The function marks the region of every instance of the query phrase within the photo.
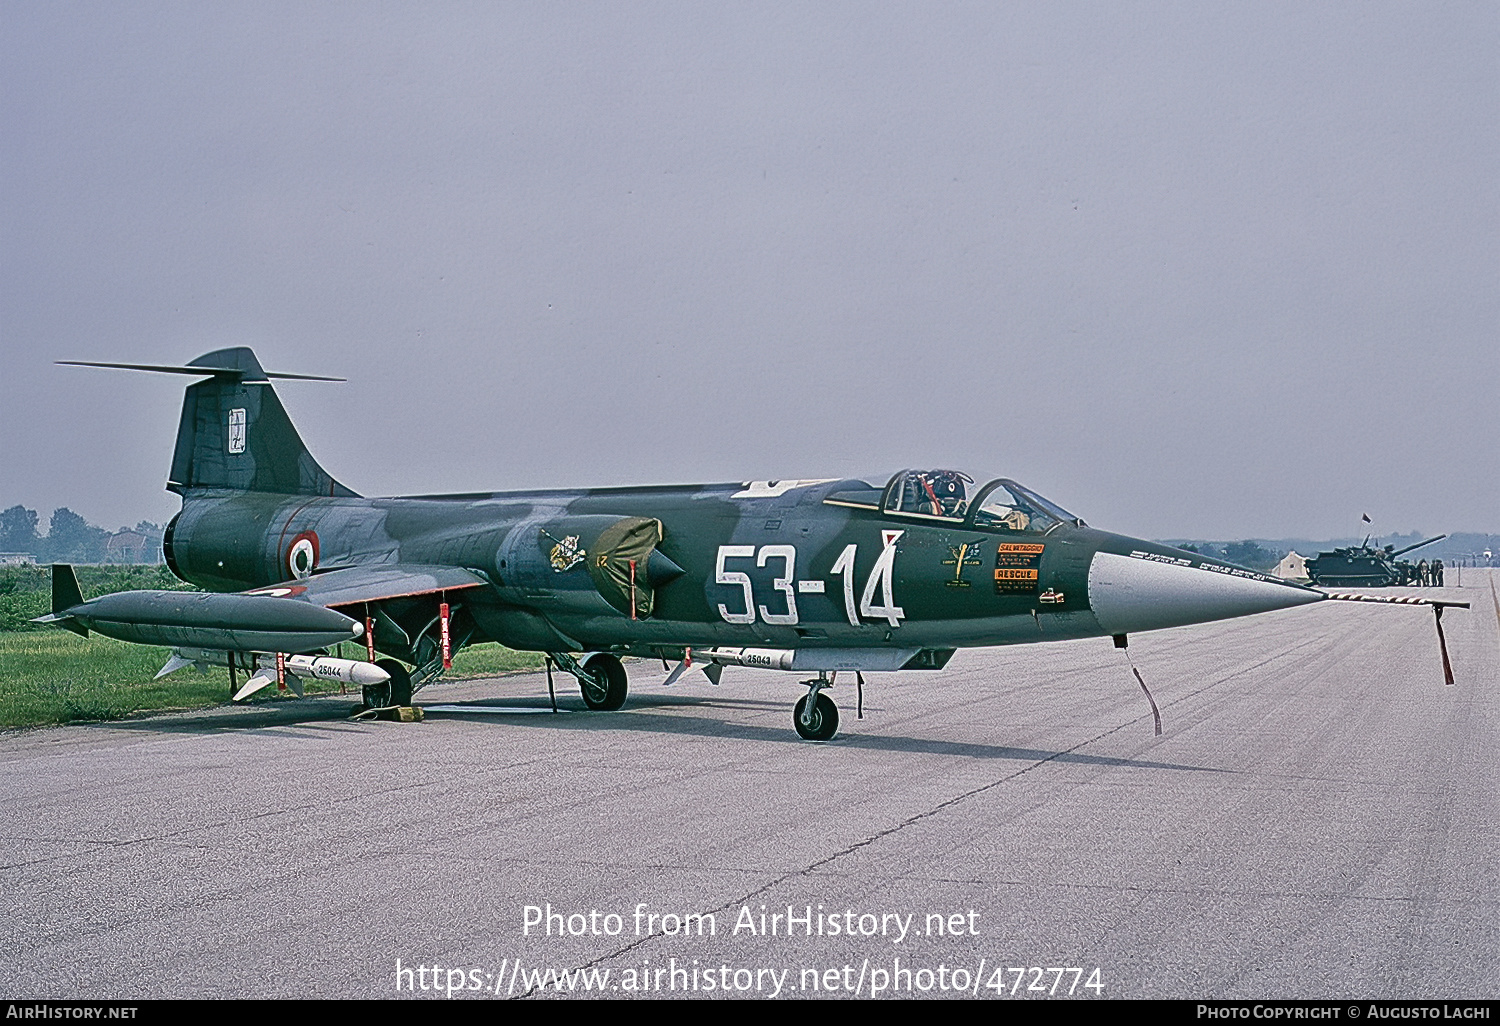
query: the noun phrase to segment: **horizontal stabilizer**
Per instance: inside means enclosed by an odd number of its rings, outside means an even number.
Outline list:
[[[347,379],[334,377],[280,372],[260,372],[257,376],[249,368],[213,366],[181,366],[62,360],[55,363],[62,365],[79,366],[113,369],[126,369],[150,372],[249,379],[280,379],[342,382]]]

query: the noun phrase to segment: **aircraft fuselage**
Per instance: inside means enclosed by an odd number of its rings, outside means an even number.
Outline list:
[[[738,646],[778,649],[931,649],[939,667],[954,648],[1104,636],[1252,613],[1318,600],[1319,594],[1208,557],[1063,521],[1031,531],[898,510],[866,481],[846,480],[523,492],[405,498],[316,497],[208,489],[189,492],[167,538],[167,556],[179,577],[218,592],[262,588],[341,568],[409,564],[460,567],[481,575],[491,586],[464,593],[462,607],[472,622],[472,641],[493,640],[514,648],[553,651],[577,648],[658,655],[685,647]],[[592,564],[612,523],[659,521],[659,539],[632,570],[633,597],[603,585]]]

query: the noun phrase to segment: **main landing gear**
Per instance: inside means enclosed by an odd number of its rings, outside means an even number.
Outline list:
[[[382,683],[362,686],[362,704],[366,710],[398,706],[410,706],[412,697],[412,680],[410,672],[399,661],[392,659],[381,659],[374,664],[389,674],[389,680]]]
[[[837,706],[823,691],[832,683],[826,671],[820,671],[817,679],[801,682],[810,689],[808,694],[798,701],[794,710],[793,721],[796,731],[803,739],[821,742],[831,740],[837,733],[839,716]]]
[[[612,711],[620,709],[625,703],[628,692],[628,676],[620,658],[608,653],[597,653],[589,656],[581,662],[566,653],[553,653],[550,658],[560,668],[573,675],[579,682],[581,694],[587,709],[598,711]]]

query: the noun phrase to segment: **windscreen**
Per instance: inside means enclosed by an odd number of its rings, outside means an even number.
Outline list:
[[[1081,519],[1033,492],[1008,479],[1001,479],[987,487],[980,497],[972,518],[974,527],[1022,533],[1046,533],[1065,523],[1083,527]]]

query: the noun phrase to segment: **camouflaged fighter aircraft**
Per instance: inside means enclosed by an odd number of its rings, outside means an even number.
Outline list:
[[[941,669],[958,648],[1109,636],[1122,648],[1129,633],[1236,617],[1337,597],[1191,552],[1098,530],[1017,482],[937,468],[862,478],[365,499],[333,479],[307,451],[270,384],[272,378],[332,379],[264,372],[249,348],[214,351],[183,367],[71,361],[67,363],[201,376],[188,387],[168,487],[182,497],[182,508],[165,530],[164,555],[173,573],[210,593],[130,592],[84,601],[68,566],[54,571],[53,612],[40,620],[68,629],[175,648],[163,673],[194,663],[254,671],[238,699],[290,673],[360,683],[367,707],[409,704],[413,691],[437,679],[461,647],[486,640],[541,654],[579,680],[584,703],[592,710],[618,710],[627,698],[626,654],[674,662],[666,684],[697,668],[717,684],[724,666],[762,667],[809,674],[792,720],[802,738],[825,741],[836,734],[839,710],[824,691],[839,671],[873,671]],[[329,656],[332,644],[358,639],[366,644],[367,663]]]

